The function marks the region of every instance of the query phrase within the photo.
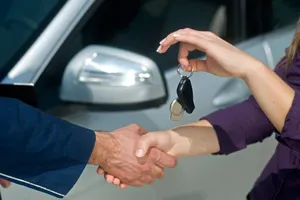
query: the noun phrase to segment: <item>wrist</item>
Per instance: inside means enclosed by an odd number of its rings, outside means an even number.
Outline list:
[[[172,136],[172,140],[174,144],[172,150],[172,154],[177,157],[188,156],[203,155],[208,154],[215,153],[219,151],[219,144],[217,136],[213,127],[207,126],[209,125],[204,126],[200,126],[196,124],[189,124],[169,130],[169,132]]]
[[[94,148],[90,157],[88,164],[99,165],[101,166],[106,164],[107,163],[107,159],[109,156],[109,154],[111,154],[118,150],[118,146],[117,142],[113,136],[107,132],[95,132],[95,136],[96,136]]]
[[[253,65],[247,70],[242,78],[246,83],[247,83],[252,80],[257,78],[257,77],[262,75],[262,74],[268,70],[270,70],[265,64],[260,61],[257,60],[257,62],[253,63]]]
[[[191,146],[191,142],[189,138],[187,137],[182,136],[177,130],[176,132],[176,127],[175,129],[171,129],[167,131],[166,132],[170,135],[170,139],[172,146],[170,150],[167,152],[173,156],[178,157],[186,156],[189,155],[190,150]]]

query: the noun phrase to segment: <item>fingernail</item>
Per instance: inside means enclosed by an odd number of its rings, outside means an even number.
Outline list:
[[[136,152],[136,156],[139,157],[143,157],[144,153],[143,149],[138,149]]]
[[[164,39],[160,41],[160,44],[163,44],[164,43],[166,39]]]
[[[173,38],[174,36],[175,38],[180,36],[180,34],[175,34],[177,33],[173,34]]]
[[[161,49],[161,46],[159,46],[157,50],[155,51],[159,53],[160,53]]]

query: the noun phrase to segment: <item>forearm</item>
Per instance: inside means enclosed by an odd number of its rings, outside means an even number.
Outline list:
[[[178,157],[189,156],[193,156],[206,154],[210,154],[219,152],[220,148],[217,136],[215,131],[212,126],[208,121],[204,120],[197,121],[198,122],[177,127],[170,130],[169,131],[170,134],[174,143],[174,148],[172,148],[171,152],[174,156]]]
[[[262,65],[253,66],[253,69],[248,72],[244,79],[246,83],[252,92],[256,100],[263,111],[269,119],[280,133],[284,124],[285,118],[288,112],[291,107],[295,93],[293,89],[287,84],[278,76],[272,70],[261,64]]]

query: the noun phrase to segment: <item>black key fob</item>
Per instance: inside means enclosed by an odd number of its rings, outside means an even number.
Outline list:
[[[177,88],[178,101],[182,106],[187,113],[190,114],[194,111],[195,107],[193,99],[193,91],[191,82],[189,78],[185,76],[183,76],[180,81]]]

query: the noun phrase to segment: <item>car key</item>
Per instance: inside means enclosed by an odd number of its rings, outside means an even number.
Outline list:
[[[177,72],[181,79],[178,85],[177,90],[177,98],[173,100],[171,104],[170,105],[170,110],[171,116],[170,114],[170,119],[174,121],[177,121],[182,119],[184,115],[184,111],[185,111],[190,114],[192,113],[195,108],[194,102],[193,99],[193,92],[191,82],[189,78],[192,76],[193,72],[194,71],[192,71],[190,76],[184,76],[180,73],[179,69],[181,68],[181,65],[178,65]]]
[[[177,93],[178,97],[177,100],[182,106],[185,111],[189,114],[190,114],[194,111],[195,107],[193,97],[193,92],[192,85],[190,80],[187,76],[183,76],[179,83],[178,87],[177,88]]]

